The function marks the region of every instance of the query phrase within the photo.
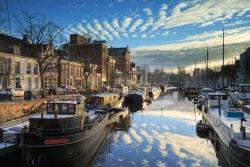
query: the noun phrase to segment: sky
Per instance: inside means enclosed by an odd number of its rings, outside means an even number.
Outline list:
[[[65,35],[68,39],[70,33],[76,33],[90,36],[94,39],[101,40],[106,40],[109,46],[118,47],[129,46],[132,52],[132,60],[141,65],[146,63],[155,67],[160,65],[167,69],[174,68],[179,65],[190,66],[195,63],[194,57],[198,59],[198,63],[203,64],[203,56],[206,52],[206,48],[214,48],[222,45],[222,29],[225,28],[225,44],[229,46],[230,53],[226,51],[229,55],[226,59],[230,60],[237,56],[244,51],[246,46],[250,46],[250,0],[184,0],[87,0],[24,0],[8,0],[9,8],[11,19],[21,11],[27,11],[34,14],[38,13],[46,16],[59,25],[64,28]],[[211,62],[218,65],[220,52],[211,54]],[[193,50],[191,54],[185,55],[185,53],[179,54],[182,50]],[[168,62],[168,57],[175,57],[178,59]],[[202,48],[203,52],[196,52]],[[236,44],[237,48],[232,50]]]

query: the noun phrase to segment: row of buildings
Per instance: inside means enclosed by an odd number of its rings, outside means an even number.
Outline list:
[[[205,85],[209,85],[208,86],[217,84],[218,85],[223,85],[227,87],[230,86],[232,87],[239,84],[243,84],[250,83],[250,48],[249,46],[243,53],[242,52],[237,60],[236,57],[234,63],[225,65],[218,70],[213,70],[209,68],[208,70],[204,69],[196,68],[194,69],[192,79],[193,83],[197,86]],[[193,82],[196,81],[196,84]]]
[[[53,49],[53,53],[57,57],[52,61],[56,68],[48,68],[44,74],[43,77],[44,88],[57,87],[71,87],[80,90],[86,90],[85,79],[83,74],[84,64],[89,63],[94,65],[94,69],[92,70],[87,83],[88,89],[97,90],[105,86],[130,85],[137,85],[137,77],[136,66],[131,60],[131,53],[128,47],[117,48],[111,47],[109,49],[105,41],[92,41],[85,37],[77,34],[70,34],[70,42],[62,45],[61,49]],[[24,35],[22,40],[21,39],[4,34],[0,34],[0,89],[12,88],[17,89],[37,91],[41,90],[41,78],[39,74],[39,67],[38,62],[32,54],[28,37]],[[88,61],[82,61],[83,59]]]

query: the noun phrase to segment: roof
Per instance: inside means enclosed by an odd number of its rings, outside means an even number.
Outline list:
[[[49,104],[76,104],[79,102],[76,100],[68,100],[66,101],[57,101],[49,102]]]
[[[209,93],[209,96],[223,96],[228,94],[217,92],[215,93]]]
[[[114,48],[113,49],[112,47],[108,49],[108,54],[112,56],[117,56],[126,55],[127,52],[130,52],[128,48],[128,47]]]
[[[95,95],[95,96],[99,97],[103,97],[117,95],[113,93],[100,93]]]
[[[250,82],[249,84],[239,84],[239,86],[250,86]]]
[[[205,87],[206,88],[202,88],[201,91],[212,91],[213,89]]]

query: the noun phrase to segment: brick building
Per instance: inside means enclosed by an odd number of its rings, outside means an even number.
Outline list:
[[[69,50],[69,55],[71,60],[76,61],[87,59],[91,61],[89,62],[97,65],[97,74],[98,72],[101,76],[101,80],[103,84],[106,84],[107,82],[107,64],[106,66],[108,55],[108,51],[107,46],[105,43],[105,41],[100,41],[90,42],[90,40],[83,36],[76,34],[71,34],[70,37],[70,43],[67,45],[65,45],[65,50]]]
[[[115,67],[117,70],[123,73],[123,76],[124,84],[127,85],[130,78],[130,71],[131,57],[131,53],[128,47],[116,48],[111,47],[111,48],[108,49],[108,54],[113,57],[116,62]]]

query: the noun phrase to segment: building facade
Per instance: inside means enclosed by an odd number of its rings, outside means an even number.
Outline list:
[[[237,82],[238,84],[249,83],[250,83],[250,47],[246,49],[246,51],[241,54],[240,53],[240,57],[237,63],[236,62],[237,70],[236,74]]]
[[[108,51],[107,46],[104,41],[98,41],[92,42],[83,36],[82,36],[75,34],[71,34],[70,37],[70,44],[64,49],[69,50],[69,55],[71,60],[77,61],[81,61],[91,63],[97,65],[97,71],[101,76],[101,80],[104,85],[107,83],[107,65]]]
[[[124,74],[123,75],[124,85],[127,85],[130,79],[130,73],[131,57],[131,53],[128,47],[116,48],[111,47],[111,48],[108,49],[108,54],[113,57],[116,63],[115,65],[115,69]]]
[[[0,70],[2,71],[0,74],[0,83],[1,81],[0,89],[12,88],[16,89],[25,90],[40,91],[41,87],[41,79],[39,71],[39,66],[33,54],[32,49],[32,44],[30,44],[27,36],[25,34],[22,39],[21,39],[3,34],[0,34],[0,59],[2,60],[0,64]],[[52,60],[48,60],[50,66],[54,66],[55,68],[49,67],[47,71],[45,71],[43,77],[45,90],[50,87],[58,85],[58,69],[57,71],[58,58]],[[50,49],[49,53],[54,54],[54,49]],[[41,55],[44,53],[41,48]],[[4,62],[8,62],[7,64]]]
[[[58,85],[61,87],[71,88],[75,89],[79,91],[83,91],[86,90],[85,85],[85,78],[83,74],[83,64],[75,61],[71,61],[64,59],[60,59],[58,75]],[[93,71],[91,75],[89,76],[87,86],[88,84],[88,89],[91,90],[95,91],[100,88],[101,82],[101,75],[96,72],[97,70],[97,66],[96,66]]]
[[[39,91],[41,86],[40,83],[40,78],[39,74],[38,65],[34,59],[29,57],[24,57],[20,55],[6,53],[0,52],[0,81],[0,89],[15,88],[13,89],[22,90],[26,90]]]

